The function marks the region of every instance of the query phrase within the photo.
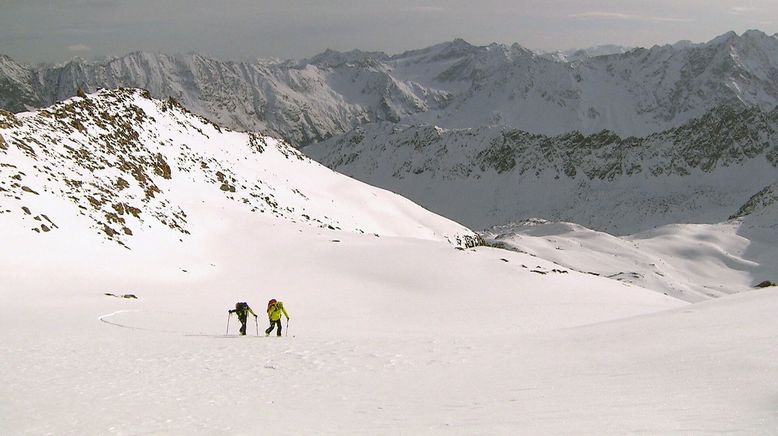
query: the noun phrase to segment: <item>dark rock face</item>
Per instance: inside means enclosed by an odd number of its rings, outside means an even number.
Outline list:
[[[432,210],[477,229],[537,217],[555,221],[568,221],[611,233],[628,234],[670,223],[715,223],[742,217],[778,204],[776,182],[778,163],[778,110],[743,109],[721,106],[681,126],[644,137],[622,137],[608,130],[589,135],[577,132],[554,136],[541,135],[501,126],[483,127],[475,129],[446,129],[422,125],[370,124],[303,149],[307,154],[330,168],[371,184],[395,191]],[[466,187],[468,194],[453,199],[452,186]]]

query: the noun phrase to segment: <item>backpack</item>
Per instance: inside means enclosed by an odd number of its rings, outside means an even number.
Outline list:
[[[277,303],[277,301],[276,299],[272,299],[268,301],[267,311],[268,310],[270,310],[271,306]]]
[[[249,306],[248,305],[246,302],[239,302],[235,304],[235,309],[237,312],[241,312],[247,310]]]

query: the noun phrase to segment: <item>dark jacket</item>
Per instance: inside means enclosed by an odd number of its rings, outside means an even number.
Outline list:
[[[235,314],[239,317],[237,318],[243,319],[247,318],[249,312],[253,316],[257,317],[257,316],[249,306],[246,306],[245,308],[229,310],[229,313],[237,313]]]

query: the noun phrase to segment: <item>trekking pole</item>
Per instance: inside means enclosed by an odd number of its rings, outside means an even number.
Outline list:
[[[258,319],[255,315],[255,324],[257,333],[257,337],[259,336],[258,323]]]
[[[289,318],[287,318],[286,327],[286,329],[285,336],[289,337],[288,336],[289,322]]]
[[[227,326],[227,327],[226,331],[225,336],[228,335],[229,327],[230,314],[228,310]]]

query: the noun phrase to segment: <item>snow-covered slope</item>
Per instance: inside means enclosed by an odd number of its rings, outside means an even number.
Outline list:
[[[8,56],[0,55],[0,109],[4,109],[12,111],[23,111],[35,107],[40,107],[43,103],[40,97],[33,87],[34,81],[34,72],[27,67],[17,63]]]
[[[532,420],[523,411],[551,411],[549,394],[562,401],[570,394],[607,400],[606,391],[625,378],[585,378],[560,392],[562,375],[580,355],[585,369],[591,348],[551,347],[568,343],[568,339],[554,339],[558,329],[687,306],[653,291],[571,271],[523,254],[483,247],[458,251],[441,241],[366,235],[341,231],[330,231],[269,217],[263,222],[248,220],[249,212],[214,210],[211,218],[222,217],[210,234],[195,233],[182,244],[164,241],[127,250],[115,244],[98,244],[84,232],[60,233],[70,246],[25,233],[25,244],[15,244],[2,250],[0,325],[0,433],[146,433],[191,434],[238,433],[262,428],[269,422],[283,422],[277,434],[378,434],[423,433],[521,432],[530,422],[550,433],[560,421],[539,416]],[[249,337],[224,336],[228,310],[237,301],[248,301],[259,315],[260,330],[268,324],[261,310],[269,297],[283,300],[293,321],[288,322],[288,338],[256,338],[254,320],[250,320]],[[611,416],[614,429],[631,428],[631,409]],[[635,386],[652,379],[651,373],[641,370]],[[762,412],[760,406],[742,407],[749,417]],[[116,298],[103,293],[137,295],[138,300]],[[228,326],[234,336],[237,326],[234,316]],[[701,421],[709,417],[707,408],[699,410]],[[585,388],[599,379],[597,391]],[[736,420],[728,425],[744,425],[746,420]]]
[[[344,53],[328,51],[306,60],[237,62],[222,61],[195,54],[174,56],[161,54],[133,53],[104,62],[91,63],[77,58],[62,66],[31,68],[19,66],[7,58],[0,58],[0,101],[7,110],[18,111],[37,104],[49,104],[73,95],[79,87],[87,91],[121,86],[147,88],[155,98],[172,96],[199,115],[237,129],[275,131],[297,147],[348,131],[359,124],[382,121],[433,124],[448,128],[469,128],[487,125],[502,125],[542,134],[557,134],[574,131],[592,133],[607,129],[622,135],[644,135],[676,127],[721,105],[773,109],[778,103],[778,38],[750,30],[740,35],[730,32],[703,44],[679,43],[600,56],[572,55],[576,60],[566,62],[549,59],[517,45],[472,46],[461,39],[392,56],[382,53],[354,51]]]
[[[752,196],[730,219],[744,219],[750,225],[758,224],[778,226],[778,182],[768,185]]]
[[[23,241],[34,231],[39,238],[69,241],[71,232],[88,227],[92,236],[130,247],[144,242],[155,243],[161,238],[182,242],[196,232],[206,233],[221,225],[219,215],[246,212],[246,220],[259,220],[265,215],[307,223],[322,228],[341,229],[369,234],[447,240],[459,246],[472,246],[477,239],[469,229],[427,211],[401,197],[342,176],[314,162],[282,142],[268,137],[224,130],[186,111],[176,101],[155,101],[144,91],[121,89],[73,98],[41,111],[16,114],[0,113],[0,221],[5,242]]]
[[[39,237],[3,253],[3,300],[0,310],[0,429],[3,433],[186,434],[243,433],[265,428],[268,422],[279,423],[276,434],[603,434],[713,432],[768,435],[777,425],[773,404],[778,356],[772,346],[778,295],[769,289],[695,305],[682,304],[660,294],[600,277],[577,273],[528,255],[485,247],[455,251],[443,242],[402,238],[379,238],[348,232],[328,232],[283,220],[259,226],[231,213],[218,238],[183,247],[161,245],[141,255],[113,244],[91,244],[83,249],[59,252]],[[247,337],[224,336],[228,307],[245,299],[257,310],[271,297],[284,300],[291,316],[287,337],[255,338],[253,320]],[[137,300],[103,296],[103,292],[136,294]],[[259,329],[267,323],[260,313]]]
[[[552,272],[560,267],[520,254],[484,248],[459,252],[434,241],[371,237],[350,233],[316,235],[310,227],[281,222],[264,228],[244,226],[236,219],[234,228],[215,244],[203,269],[186,259],[182,250],[165,251],[166,256],[128,259],[132,252],[111,245],[61,259],[37,246],[20,247],[2,259],[7,267],[0,310],[0,397],[2,401],[0,428],[4,433],[150,433],[183,434],[239,433],[271,422],[285,422],[280,434],[394,434],[401,433],[456,434],[488,433],[583,434],[666,433],[690,428],[748,434],[769,434],[776,424],[770,400],[778,370],[769,343],[777,301],[775,291],[766,290],[698,305],[680,305],[681,310],[587,326],[581,324],[675,307],[679,304],[603,278]],[[270,297],[283,298],[292,318],[286,338],[223,337],[227,310],[235,300],[247,300],[257,309]],[[102,295],[106,291],[119,294],[133,292],[139,300],[118,299]],[[483,322],[473,321],[473,312],[483,313]],[[523,262],[546,275],[520,268]],[[37,255],[38,262],[15,261]]]
[[[742,110],[720,107],[682,126],[642,138],[631,137],[623,138],[607,131],[589,135],[574,133],[550,137],[502,127],[450,130],[427,126],[407,126],[387,123],[367,125],[341,136],[304,148],[305,153],[335,170],[399,193],[437,212],[475,228],[481,228],[538,217],[554,221],[568,221],[611,233],[629,234],[668,223],[716,223],[725,221],[756,192],[778,179],[778,110],[764,112],[755,108]]]
[[[641,286],[690,302],[752,290],[757,286],[778,282],[778,184],[772,183],[755,194],[726,222],[715,224],[672,224],[621,237],[591,230],[574,223],[552,222],[536,219],[494,227],[483,235],[488,245],[516,251],[552,261],[566,268]]]
[[[500,226],[491,229],[486,239],[491,245],[527,253],[571,269],[642,286],[688,301],[694,302],[724,295],[752,290],[757,284],[778,279],[778,240],[766,238],[749,231],[755,229],[768,232],[769,228],[743,224],[742,219],[720,224],[672,224],[625,237],[616,237],[606,233],[593,231],[573,223],[554,223],[537,220],[531,220],[522,223]],[[773,220],[773,233],[778,222]]]

